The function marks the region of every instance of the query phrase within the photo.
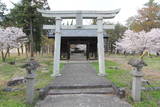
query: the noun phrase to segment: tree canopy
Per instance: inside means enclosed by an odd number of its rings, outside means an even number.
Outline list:
[[[115,47],[116,45],[116,49],[122,52],[131,53],[144,53],[142,52],[147,51],[151,53],[156,53],[160,52],[160,29],[155,29],[155,28],[153,29],[149,32],[142,31],[140,32],[136,32],[129,30],[128,30],[125,32],[123,37],[117,41]]]
[[[127,28],[121,24],[119,23],[118,22],[115,26],[115,29],[111,30],[108,30],[106,31],[109,36],[109,41],[108,46],[109,44],[109,49],[112,53],[115,48],[114,46],[116,41],[123,36],[123,34],[126,30]]]
[[[43,33],[42,30],[42,25],[46,20],[46,18],[43,18],[39,12],[38,13],[37,8],[44,9],[49,9],[49,7],[47,1],[48,0],[22,0],[22,1],[16,4],[13,3],[15,7],[14,7],[6,17],[4,21],[3,27],[4,26],[6,27],[11,26],[22,27],[24,32],[28,35],[29,41],[29,45],[31,53],[31,56],[33,56],[33,52],[35,52],[40,51],[41,47],[41,37]]]
[[[14,27],[7,27],[6,29],[0,28],[0,50],[3,62],[4,60],[5,62],[6,57],[9,52],[9,50],[14,48],[18,48],[23,44],[26,42],[27,42],[26,35],[22,30],[22,29]],[[4,53],[5,51],[5,55]]]
[[[160,14],[159,16],[160,8],[160,4],[156,3],[155,0],[148,0],[150,1],[146,3],[143,8],[138,10],[138,14],[137,16],[133,16],[131,17],[127,20],[127,24],[130,29],[135,31],[138,32],[143,30],[145,31],[149,31],[153,28],[160,28]]]

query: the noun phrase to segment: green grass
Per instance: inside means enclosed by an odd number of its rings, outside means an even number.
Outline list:
[[[129,103],[133,105],[133,107],[158,107],[158,101],[160,101],[160,91],[143,91],[142,94],[142,101],[137,103],[137,102],[134,103],[131,97],[131,87],[132,77],[130,71],[131,70],[127,70],[124,68],[122,68],[122,64],[119,63],[114,61],[109,61],[107,60],[105,64],[106,68],[107,78],[111,80],[116,86],[121,87],[125,87],[127,90],[127,95],[126,99]],[[155,57],[153,58],[145,58],[144,60],[148,63],[153,63],[153,65],[149,66],[149,68],[151,68],[155,70],[155,69],[159,69],[160,72],[159,66],[153,66],[154,64],[159,65],[158,64],[160,65],[160,63],[157,61],[160,61],[160,57]],[[113,55],[112,58],[113,56],[116,57],[120,57],[125,61],[129,60],[129,59],[134,56],[128,56],[126,57],[121,55],[117,56]],[[98,64],[97,62],[93,62],[92,64],[96,69],[98,72]],[[152,81],[153,84],[158,84],[156,85],[151,85],[154,86],[160,86],[160,81]],[[109,70],[110,66],[116,66],[120,68],[118,69],[110,69]]]
[[[107,78],[109,79],[119,87],[128,87],[130,82],[131,82],[131,76],[128,71],[120,69],[109,69],[109,67],[114,66],[118,67],[120,65],[118,63],[111,61],[106,61],[105,65],[106,67]],[[98,72],[98,63],[96,62],[91,63],[93,64],[93,65],[96,69]]]
[[[0,60],[0,107],[33,107],[34,105],[35,104],[31,105],[26,104],[25,99],[25,84],[20,85],[12,87],[13,88],[20,88],[23,89],[18,91],[12,92],[3,92],[2,89],[6,87],[6,83],[12,78],[21,76],[25,76],[26,74],[26,73],[25,69],[22,69],[21,67],[24,63],[28,61],[28,58],[15,56],[7,59],[6,63],[3,63]],[[36,72],[36,80],[35,89],[39,88],[43,88],[49,84],[54,79],[51,75],[53,71],[53,56],[49,55],[47,56],[38,56],[34,58],[41,64],[39,65],[41,65]],[[16,60],[16,65],[11,65],[7,64],[7,62],[14,61],[12,60]],[[35,101],[37,100],[38,92],[36,92]],[[61,70],[64,64],[61,64],[60,66]],[[45,70],[49,72],[41,72],[45,69]]]
[[[147,64],[148,66],[144,68],[149,69],[150,69],[157,72],[160,72],[160,65],[159,67],[160,63],[160,56],[154,56],[150,57],[146,56],[145,55],[144,60]],[[113,57],[120,58],[124,61],[127,61],[132,58],[139,58],[139,56],[135,55],[136,56],[128,55],[126,56],[122,55],[109,55],[109,57]]]
[[[10,92],[8,93],[0,91],[0,107],[30,107],[33,105],[27,105],[25,102],[25,98],[24,95],[25,97],[24,93],[26,92],[22,91]]]
[[[160,72],[160,57],[155,57],[149,58],[151,57],[145,57],[144,60],[148,65],[148,68],[151,69],[152,69],[157,72]]]
[[[18,70],[17,66],[7,64],[3,64],[0,68],[0,78],[6,80],[10,79],[15,73],[15,71],[18,71],[19,73],[19,68]]]
[[[132,103],[134,107],[159,107],[157,103],[160,101],[160,91],[143,91],[142,94],[142,101],[137,103],[130,102]]]
[[[134,103],[132,100],[130,93],[131,89],[131,83],[132,79],[131,77],[130,70],[127,70],[122,67],[123,64],[120,63],[115,61],[108,61],[107,59],[106,64],[106,73],[108,74],[107,78],[111,80],[111,81],[119,87],[123,87],[127,88],[127,95],[126,100],[135,107],[158,107],[157,103],[160,99],[160,91],[148,91],[142,92],[142,101],[138,103]],[[22,57],[15,56],[7,59],[7,62],[11,61],[16,60],[16,65],[10,65],[6,63],[2,63],[1,59],[0,62],[0,90],[6,87],[6,85],[5,85],[11,78],[19,76],[25,76],[26,74],[25,70],[20,67],[28,60],[28,59],[22,56]],[[35,57],[37,61],[41,64],[41,67],[37,70],[36,75],[36,81],[35,88],[42,88],[48,85],[54,78],[50,76],[52,74],[53,66],[53,56],[51,55],[47,55],[49,56],[39,56]],[[22,90],[14,92],[4,92],[0,91],[0,107],[32,107],[35,105],[27,105],[25,102],[25,85],[20,85],[12,88],[22,88]],[[147,69],[152,69],[157,72],[160,72],[160,57],[155,57],[151,58],[145,57],[144,59],[149,66],[148,65]],[[122,63],[124,61],[128,61],[132,56],[128,56],[126,57],[122,55],[109,55],[112,57],[118,57],[122,59]],[[160,81],[152,81],[153,85],[151,86],[160,86]],[[93,65],[97,70],[98,72],[98,63],[94,61]],[[118,69],[110,69],[109,70],[110,66],[116,66],[120,68]],[[45,69],[42,68],[44,68],[49,72],[41,72]],[[62,68],[64,64],[61,64],[61,68]],[[36,94],[36,98],[34,99],[37,99],[37,91]]]

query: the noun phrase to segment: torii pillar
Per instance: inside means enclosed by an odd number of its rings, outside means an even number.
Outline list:
[[[54,58],[53,71],[54,71],[52,75],[50,75],[56,77],[57,76],[61,76],[60,71],[60,55],[61,41],[61,21],[62,21],[61,17],[56,17],[56,22],[55,37],[54,52]]]
[[[101,76],[105,76],[106,75],[105,68],[105,59],[104,46],[104,42],[103,27],[103,17],[98,17],[97,20],[97,25],[98,27],[97,32],[98,46],[97,44],[98,48],[97,46],[98,50],[98,54],[99,66],[99,71],[98,75]]]

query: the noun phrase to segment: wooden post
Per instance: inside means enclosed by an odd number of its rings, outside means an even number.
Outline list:
[[[53,74],[50,76],[61,76],[60,71],[60,55],[61,41],[61,18],[60,17],[56,17],[56,24],[55,37],[55,41],[54,56],[54,61],[53,70]]]
[[[87,47],[86,52],[86,57],[88,61],[89,59],[89,43],[87,41],[86,47],[87,45],[86,49]]]
[[[67,52],[67,60],[71,59],[70,58],[70,45],[68,39],[67,42],[67,49],[68,47]]]
[[[98,36],[97,34],[98,44],[98,53],[99,67],[99,71],[98,75],[101,76],[105,76],[106,75],[105,70],[105,62],[104,47],[104,42],[103,27],[103,18],[102,17],[98,17],[97,20],[97,25],[98,27],[97,32]]]

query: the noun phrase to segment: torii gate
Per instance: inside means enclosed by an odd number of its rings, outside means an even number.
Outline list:
[[[60,71],[60,55],[61,41],[61,37],[66,37],[64,33],[65,30],[75,30],[79,32],[80,32],[83,30],[96,30],[97,34],[96,35],[98,43],[98,47],[97,45],[98,51],[99,68],[99,72],[98,75],[103,76],[105,76],[106,75],[105,70],[105,62],[104,45],[104,37],[103,30],[106,29],[114,29],[114,26],[112,25],[103,25],[103,19],[111,19],[113,18],[119,13],[120,9],[109,11],[58,11],[40,10],[38,8],[38,11],[42,13],[42,16],[46,17],[55,18],[56,22],[56,25],[45,25],[44,24],[43,29],[51,30],[55,30],[55,38],[54,63],[53,69],[54,71],[52,75],[53,76],[61,76]],[[66,26],[61,24],[62,19],[76,19],[76,25]],[[97,25],[83,25],[83,19],[97,19]],[[75,33],[75,38],[76,36],[76,31]]]

